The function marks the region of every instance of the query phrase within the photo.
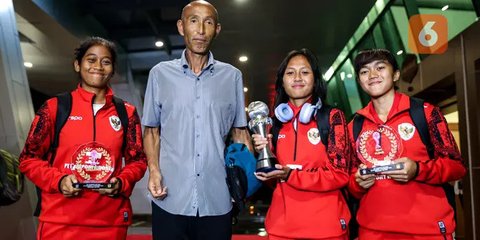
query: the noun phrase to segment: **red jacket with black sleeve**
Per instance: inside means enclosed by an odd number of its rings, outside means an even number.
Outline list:
[[[23,150],[20,156],[20,169],[42,192],[40,221],[64,224],[69,224],[93,226],[118,226],[131,224],[132,209],[129,198],[136,182],[142,178],[146,169],[146,158],[143,149],[140,121],[134,106],[127,103],[125,105],[128,117],[128,126],[125,151],[122,153],[123,135],[123,126],[119,127],[111,123],[111,118],[118,119],[118,115],[112,101],[113,97],[112,89],[108,89],[105,105],[94,115],[92,106],[95,95],[78,86],[76,90],[72,91],[72,106],[70,116],[60,132],[58,148],[52,163],[48,163],[51,155],[49,149],[53,140],[57,106],[57,98],[50,99],[37,111]],[[75,197],[64,197],[59,190],[59,185],[62,178],[67,175],[72,174],[72,157],[79,146],[89,142],[95,142],[104,146],[109,150],[112,161],[115,165],[112,176],[117,177],[121,182],[120,193],[115,197],[110,197],[91,190],[83,190]],[[125,157],[125,163],[122,168],[122,157]]]
[[[373,231],[389,233],[399,233],[415,235],[440,235],[439,222],[444,222],[446,229],[446,234],[451,234],[455,230],[454,213],[452,208],[449,204],[441,184],[460,179],[467,173],[457,146],[446,121],[439,108],[427,103],[423,105],[431,139],[434,149],[434,158],[430,160],[426,147],[423,143],[409,113],[410,103],[410,98],[403,94],[395,93],[395,99],[386,122],[382,122],[378,117],[371,102],[364,108],[356,112],[365,118],[362,129],[359,134],[358,141],[369,131],[376,131],[381,127],[387,128],[398,141],[399,151],[398,158],[407,157],[418,163],[418,176],[406,183],[402,183],[388,178],[384,175],[378,175],[373,186],[367,190],[363,189],[355,180],[355,174],[360,164],[364,163],[369,167],[373,166],[371,161],[364,157],[359,157],[361,153],[360,149],[361,143],[354,142],[353,131],[353,121],[349,123],[350,141],[354,150],[357,154],[352,162],[351,174],[348,186],[350,192],[356,197],[360,199],[360,204],[357,217],[360,227]],[[368,155],[373,157],[374,153],[367,151]]]
[[[307,124],[300,123],[295,118],[288,122],[283,124],[279,132],[275,153],[280,164],[289,166],[293,169],[286,181],[277,184],[273,194],[271,206],[268,211],[265,223],[267,232],[272,235],[289,238],[304,238],[308,239],[329,238],[337,239],[346,234],[350,215],[346,202],[340,190],[347,185],[349,176],[348,169],[348,164],[350,153],[349,148],[346,122],[343,112],[337,109],[332,109],[329,118],[330,125],[328,147],[322,144],[316,121],[312,120]],[[296,117],[301,109],[289,103]]]

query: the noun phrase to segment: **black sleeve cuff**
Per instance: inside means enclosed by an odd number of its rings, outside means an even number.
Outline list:
[[[294,170],[292,169],[291,168],[287,174],[287,176],[286,176],[284,181],[288,181],[289,178],[291,174],[291,172]]]
[[[414,179],[418,176],[419,172],[420,165],[419,164],[416,160],[415,162],[416,166],[416,170],[414,175],[413,178]]]
[[[62,193],[61,184],[62,180],[69,175],[65,175],[61,177],[58,183],[57,188],[60,193]]]
[[[118,192],[116,194],[115,193],[113,197],[117,197],[121,195],[122,191],[123,184],[121,179],[119,178],[117,178],[117,180],[119,185]]]

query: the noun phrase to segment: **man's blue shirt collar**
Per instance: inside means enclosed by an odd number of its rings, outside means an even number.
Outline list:
[[[216,61],[213,56],[212,52],[210,51],[209,50],[208,61],[206,66],[203,70],[202,68],[202,72],[206,70],[210,70],[210,73],[213,74],[214,72],[214,65]],[[184,71],[189,68],[189,64],[186,58],[186,48],[182,53],[180,61],[182,67]]]

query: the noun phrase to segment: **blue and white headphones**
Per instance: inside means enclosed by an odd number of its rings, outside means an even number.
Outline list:
[[[322,102],[320,97],[315,105],[313,105],[309,103],[304,103],[299,113],[299,121],[304,124],[306,124],[310,122],[312,118],[316,113],[316,111],[322,107]],[[291,120],[294,116],[293,110],[292,110],[288,104],[289,103],[283,103],[278,105],[275,109],[275,115],[279,121],[285,123]]]

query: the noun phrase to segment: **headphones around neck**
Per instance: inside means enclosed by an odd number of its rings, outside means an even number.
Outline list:
[[[304,103],[299,113],[299,121],[304,124],[305,124],[309,123],[313,116],[315,115],[316,111],[322,107],[322,102],[320,98],[319,98],[317,104],[313,105],[309,103]],[[275,109],[275,115],[279,121],[285,123],[291,120],[294,116],[293,110],[292,110],[288,104],[289,103],[280,103]]]

